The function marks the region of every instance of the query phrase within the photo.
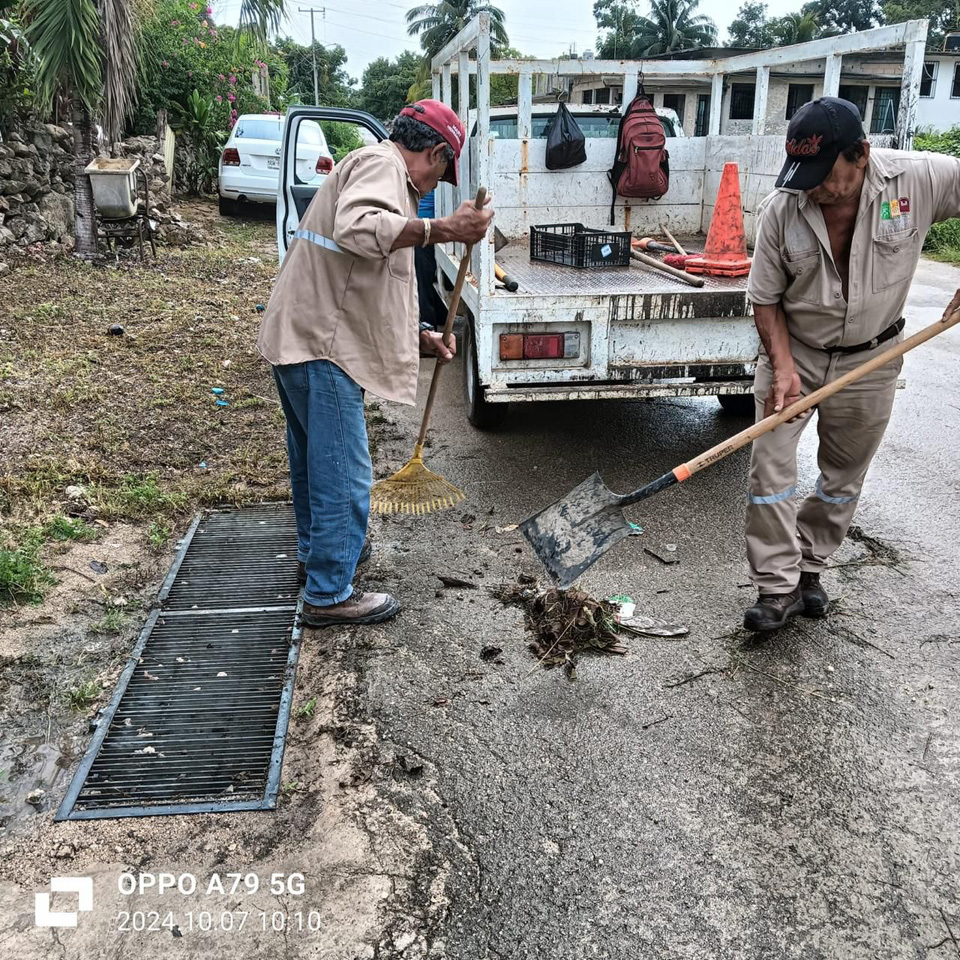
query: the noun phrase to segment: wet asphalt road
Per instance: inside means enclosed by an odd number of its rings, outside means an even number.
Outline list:
[[[747,450],[631,512],[645,530],[606,556],[581,582],[593,595],[630,594],[641,612],[690,624],[691,636],[679,641],[633,639],[627,657],[584,657],[574,683],[556,671],[533,671],[520,614],[480,590],[442,590],[434,574],[454,570],[486,586],[534,565],[517,532],[495,532],[541,508],[598,468],[613,490],[628,490],[666,471],[744,425],[721,413],[714,399],[516,405],[505,429],[485,435],[468,427],[460,402],[460,370],[448,370],[427,463],[470,492],[462,510],[422,520],[390,520],[379,525],[374,580],[397,592],[406,608],[366,661],[367,709],[384,737],[425,758],[424,787],[441,795],[458,833],[434,829],[436,850],[453,868],[445,946],[450,958],[734,958],[826,960],[960,957],[960,902],[960,629],[958,625],[960,333],[953,331],[907,358],[891,427],[867,481],[855,523],[866,537],[846,542],[825,582],[837,602],[829,621],[800,621],[760,646],[736,631],[752,598],[741,561]],[[960,269],[924,263],[910,296],[908,333],[937,318],[960,281]],[[414,415],[391,407],[384,472],[406,458]],[[801,490],[812,490],[816,477],[814,430],[809,427],[801,451]],[[642,551],[676,543],[679,563],[667,567]],[[503,664],[480,661],[486,644],[503,647]]]

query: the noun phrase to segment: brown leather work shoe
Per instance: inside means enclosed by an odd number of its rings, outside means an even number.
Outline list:
[[[756,632],[765,632],[779,629],[785,625],[788,619],[804,611],[804,603],[798,586],[793,592],[787,594],[773,595],[760,594],[756,604],[745,612],[743,624],[745,629]]]
[[[372,552],[372,541],[370,537],[366,537],[357,564],[359,566],[365,563],[370,559]],[[307,576],[305,564],[301,561],[298,564],[298,582],[301,587],[305,586],[307,581]]]
[[[335,605],[320,607],[304,602],[301,617],[304,627],[319,628],[336,625],[365,624],[376,624],[390,619],[396,615],[400,608],[399,602],[390,594],[369,592],[361,593],[354,592],[347,600]]]

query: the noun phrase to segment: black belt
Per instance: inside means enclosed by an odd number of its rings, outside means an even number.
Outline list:
[[[906,319],[902,317],[891,325],[870,341],[852,346],[837,346],[825,348],[825,352],[832,354],[851,354],[875,348],[878,345],[896,337],[904,328]]]

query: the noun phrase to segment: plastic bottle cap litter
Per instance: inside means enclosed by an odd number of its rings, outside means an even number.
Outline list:
[[[211,392],[215,395],[220,395],[224,393],[224,388],[218,387],[212,387]]]
[[[216,404],[216,405],[221,407],[225,407],[229,405],[229,402],[225,400],[221,399],[217,399]]]

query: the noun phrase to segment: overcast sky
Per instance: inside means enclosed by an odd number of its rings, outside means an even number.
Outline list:
[[[310,14],[297,12],[300,7],[326,8],[326,17],[315,16],[317,40],[325,44],[340,44],[348,53],[347,73],[359,80],[366,65],[379,56],[393,57],[407,49],[419,50],[418,39],[407,35],[404,14],[416,3],[386,0],[288,0],[289,17],[280,31],[305,44],[310,42]],[[595,47],[598,30],[592,14],[592,0],[494,0],[505,11],[507,31],[512,45],[526,54],[551,59],[574,46],[578,52]],[[718,27],[721,42],[726,40],[726,28],[735,17],[743,0],[701,0],[700,11],[713,18]],[[213,0],[215,18],[221,22],[236,22],[241,0]],[[770,16],[799,10],[804,0],[767,0]]]

